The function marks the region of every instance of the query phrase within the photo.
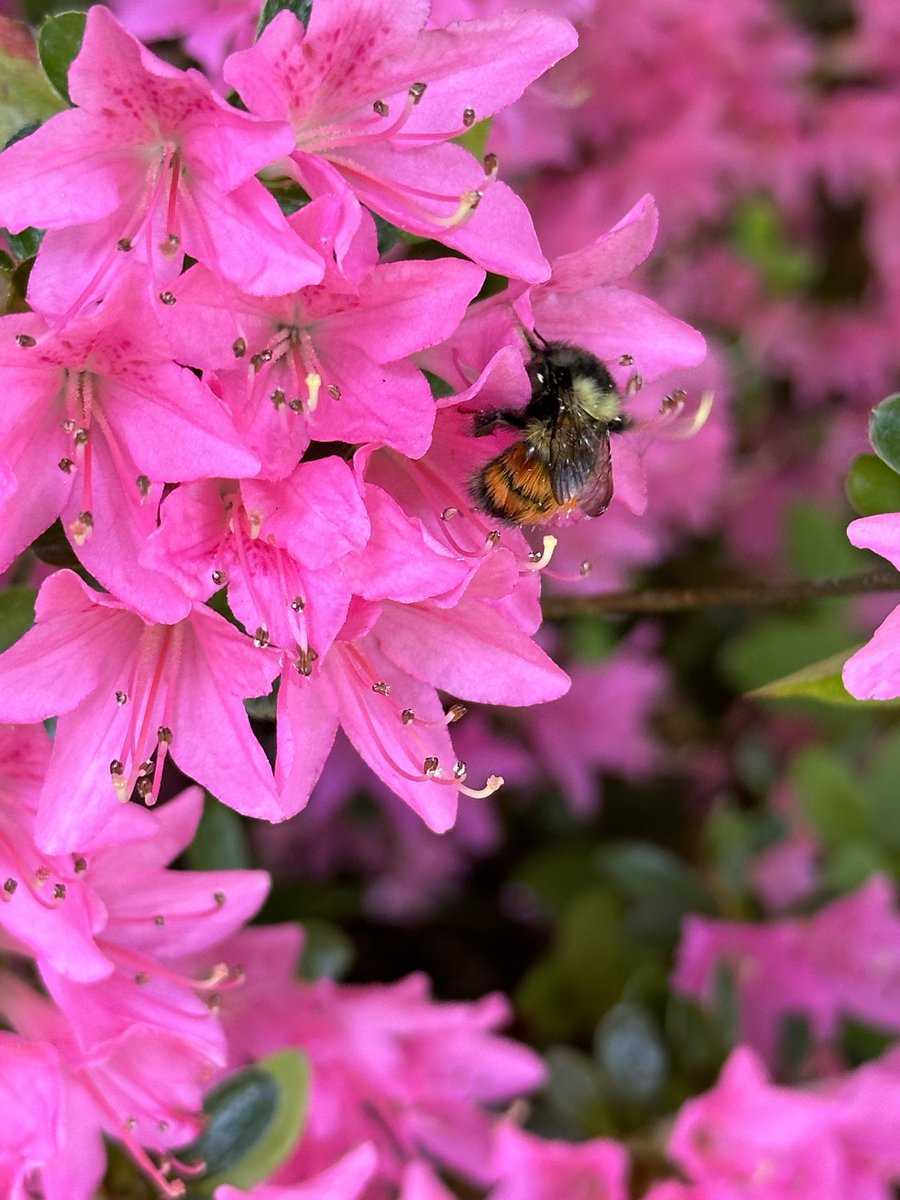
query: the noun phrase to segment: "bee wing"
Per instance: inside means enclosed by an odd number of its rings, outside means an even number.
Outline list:
[[[607,509],[613,494],[612,462],[609,433],[607,429],[598,436],[595,460],[595,473],[580,498],[579,507],[586,517],[595,517],[601,515]]]
[[[608,455],[608,434],[604,430],[599,437],[596,426],[587,423],[570,410],[565,409],[557,416],[550,439],[548,460],[554,500],[561,505],[577,499],[589,484],[596,470],[599,438],[604,437]]]

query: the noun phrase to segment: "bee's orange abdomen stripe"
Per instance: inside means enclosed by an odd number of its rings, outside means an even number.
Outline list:
[[[490,515],[511,523],[537,523],[546,520],[556,506],[546,465],[538,459],[528,455],[526,446],[517,442],[488,463],[474,482],[473,493],[476,501]]]

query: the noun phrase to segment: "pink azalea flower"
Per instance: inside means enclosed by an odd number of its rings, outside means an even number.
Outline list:
[[[892,699],[900,696],[900,609],[894,609],[878,628],[868,643],[848,659],[844,666],[843,677],[847,690],[858,699]],[[854,520],[848,528],[848,536],[854,545],[871,550],[883,556],[896,567],[900,564],[900,514],[886,513]]]
[[[497,1133],[492,1159],[492,1172],[496,1181],[489,1194],[489,1200],[557,1200],[561,1197],[595,1196],[610,1200],[627,1200],[628,1155],[623,1145],[611,1140],[599,1138],[578,1144],[544,1139],[524,1132],[510,1123],[503,1123]]]
[[[16,479],[16,487],[1,506],[0,570],[61,515],[72,545],[94,577],[154,620],[176,621],[187,615],[191,602],[162,572],[134,570],[144,541],[154,531],[163,484],[209,476],[255,474],[259,462],[243,445],[219,401],[187,368],[176,365],[144,294],[141,271],[122,274],[103,302],[57,331],[36,314],[16,314],[0,318],[0,382],[9,397],[0,420],[4,450]]]
[[[69,91],[76,107],[52,117],[39,130],[6,150],[0,160],[0,222],[15,233],[30,225],[48,229],[30,284],[30,296],[36,307],[59,313],[89,299],[128,252],[150,263],[155,278],[160,284],[177,276],[185,253],[208,265],[218,275],[255,294],[285,293],[322,278],[322,260],[288,228],[276,202],[253,176],[292,148],[292,136],[285,123],[259,120],[224,103],[197,72],[177,70],[151,54],[99,4],[89,11],[82,49],[69,71]]]
[[[225,65],[225,76],[253,113],[291,123],[297,143],[290,166],[310,195],[328,192],[345,197],[348,239],[356,223],[348,189],[363,203],[402,228],[454,247],[492,271],[533,280],[546,277],[546,269],[525,206],[504,184],[495,181],[496,161],[483,166],[450,139],[514,101],[531,81],[575,47],[576,37],[569,23],[531,11],[460,23],[443,30],[424,29],[429,9],[426,0],[405,4],[401,12],[386,0],[365,4],[318,0],[306,30],[291,13],[278,14],[252,49],[233,55]]]
[[[378,1183],[398,1182],[404,1166],[416,1160],[431,1161],[482,1185],[488,1183],[490,1139],[496,1118],[488,1110],[538,1086],[543,1078],[543,1063],[530,1050],[497,1035],[495,1031],[509,1020],[509,1005],[497,994],[473,1003],[439,1003],[430,999],[427,980],[418,974],[392,985],[344,986],[332,982],[298,983],[292,976],[292,957],[299,949],[296,927],[245,930],[227,948],[228,956],[240,959],[246,970],[246,986],[223,995],[222,1016],[237,1051],[254,1058],[286,1044],[300,1046],[311,1059],[313,1079],[308,1126],[300,1145],[272,1181],[285,1186],[311,1177],[361,1141],[373,1141],[379,1153]]]
[[[52,1047],[42,1042],[25,1040],[12,1033],[0,1031],[0,1102],[3,1106],[4,1118],[0,1132],[0,1187],[11,1200],[23,1200],[35,1191],[41,1176],[41,1167],[57,1153],[63,1138],[63,1091],[58,1058]]]
[[[36,819],[36,842],[47,852],[82,851],[101,833],[119,801],[127,801],[136,786],[139,795],[153,804],[167,753],[189,775],[239,811],[275,820],[281,817],[266,756],[251,732],[242,699],[267,693],[279,665],[271,652],[255,648],[217,613],[198,605],[176,625],[151,625],[117,601],[87,587],[73,572],[59,571],[44,583],[37,599],[35,626],[0,659],[0,721],[36,722],[58,714],[60,718]]]
[[[215,1190],[214,1200],[242,1200],[246,1197],[252,1200],[355,1200],[362,1195],[377,1167],[377,1155],[371,1143],[364,1143],[350,1151],[335,1163],[301,1184],[290,1186],[260,1184],[248,1192],[224,1184]]]
[[[459,258],[379,264],[372,223],[369,217],[355,239],[353,261],[344,259],[352,280],[330,267],[322,284],[278,299],[253,298],[223,287],[210,272],[198,267],[188,272],[171,290],[178,302],[165,311],[175,353],[195,365],[216,370],[219,388],[246,442],[263,460],[263,477],[281,478],[291,470],[311,441],[383,442],[414,458],[428,449],[435,408],[426,379],[408,359],[411,354],[451,335],[483,282],[484,272]],[[331,259],[338,211],[332,197],[318,201],[291,217],[291,225]]]
[[[780,1021],[792,1012],[806,1017],[814,1037],[822,1041],[833,1036],[843,1015],[887,1029],[898,1029],[898,990],[900,986],[900,918],[894,910],[892,889],[886,879],[875,876],[856,892],[826,905],[810,918],[779,920],[757,925],[690,917],[685,923],[673,984],[678,990],[707,1002],[711,999],[717,963],[732,968],[739,1000],[741,1037],[771,1061],[775,1061]]]

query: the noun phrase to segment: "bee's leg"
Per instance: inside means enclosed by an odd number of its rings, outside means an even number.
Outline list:
[[[518,429],[525,429],[529,422],[523,410],[515,409],[502,409],[488,412],[477,412],[474,417],[473,430],[475,437],[487,436],[499,427]]]

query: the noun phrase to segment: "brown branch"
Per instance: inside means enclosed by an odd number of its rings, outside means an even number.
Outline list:
[[[900,591],[900,574],[892,568],[884,568],[855,575],[807,580],[680,588],[664,588],[582,595],[554,596],[544,597],[543,604],[544,617],[563,618],[604,613],[637,614],[660,614],[714,607],[756,607],[763,608],[789,606],[826,598],[851,596],[869,593]]]

